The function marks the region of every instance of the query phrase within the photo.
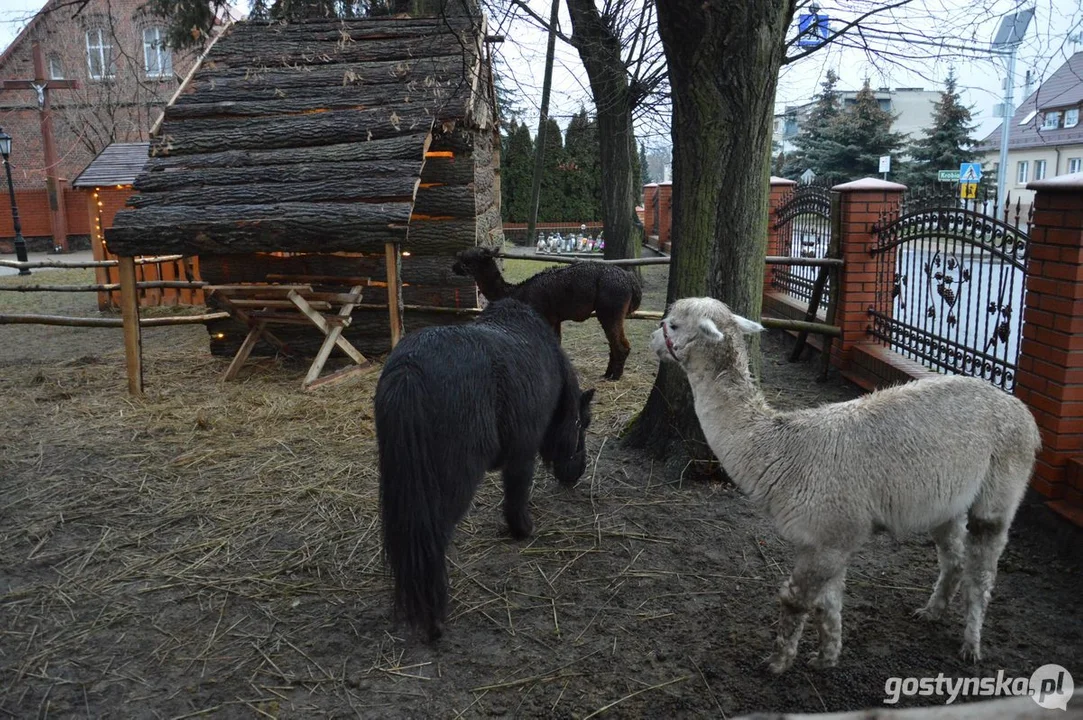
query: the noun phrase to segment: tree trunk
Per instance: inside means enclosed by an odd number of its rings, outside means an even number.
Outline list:
[[[632,116],[633,109],[626,68],[622,60],[620,39],[600,16],[593,0],[566,0],[573,27],[572,43],[576,48],[587,72],[596,109],[602,181],[602,218],[605,234],[604,258],[611,259],[638,257],[642,239],[642,227],[636,222],[635,207],[639,183],[634,170],[636,147]]]
[[[756,320],[760,318],[767,230],[767,211],[773,100],[784,49],[784,37],[792,17],[792,4],[783,0],[748,0],[738,3],[685,0],[657,0],[658,26],[667,58],[673,101],[673,243],[667,299],[667,304],[683,297],[709,295],[724,301],[736,312]],[[681,369],[663,363],[645,407],[629,429],[628,443],[677,460],[670,464],[678,470],[688,465],[683,453],[697,461],[710,458],[692,406],[691,391]],[[755,373],[759,368],[758,345],[751,348]]]

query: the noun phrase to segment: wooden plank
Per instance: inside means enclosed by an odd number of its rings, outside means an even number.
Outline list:
[[[130,256],[120,256],[118,265],[121,289],[121,305],[126,364],[129,394],[136,395],[143,395],[143,380],[141,330],[139,316],[139,304],[136,286],[134,258]]]
[[[375,363],[371,361],[367,361],[362,365],[350,365],[322,377],[317,378],[307,385],[306,389],[311,390],[319,387],[334,384],[355,377],[366,375],[380,367]]]
[[[329,335],[328,324],[332,323],[338,326],[339,332],[330,344],[325,343],[328,355],[333,345],[337,345],[357,363],[363,363],[366,359],[347,341],[341,337],[342,328],[350,324],[352,312],[356,304],[361,298],[361,286],[356,286],[351,293],[351,301],[342,305],[337,316],[325,316],[315,312],[303,297],[297,293],[291,293],[290,298],[304,314],[310,318],[321,330]]]
[[[263,332],[264,325],[260,322],[256,322],[251,327],[238,351],[222,377],[222,381],[229,381],[235,379],[242,366],[249,356]]]
[[[277,308],[288,308],[292,309],[296,306],[290,300],[272,299],[251,299],[231,298],[231,302],[235,307],[244,308],[266,309]],[[315,309],[320,310],[330,310],[331,306],[329,302],[314,301],[310,301],[310,305]]]
[[[97,328],[123,328],[124,323],[122,318],[77,317],[29,314],[0,314],[0,324],[32,324],[52,326]],[[160,327],[210,323],[228,319],[231,315],[227,312],[215,312],[196,315],[187,315],[140,318],[139,323],[140,327]]]
[[[336,316],[321,316],[318,322],[300,313],[285,312],[272,310],[256,310],[248,313],[249,317],[272,324],[316,324],[322,331],[338,324],[350,325],[350,318],[340,318]]]
[[[215,302],[219,304],[234,318],[240,322],[251,327],[255,322],[248,315],[245,310],[233,306],[228,297],[224,294],[218,294],[212,296]],[[272,333],[264,328],[261,332],[260,336],[279,351],[285,354],[291,354],[288,346]]]
[[[239,284],[237,285],[208,285],[204,287],[204,291],[209,294],[220,294],[232,297],[239,296],[247,296],[251,294],[258,294],[276,297],[282,295],[288,295],[289,291],[312,292],[311,285],[303,284],[259,285],[251,285]]]
[[[388,308],[391,337],[391,348],[395,347],[404,333],[401,288],[401,253],[398,243],[388,243],[385,248]]]

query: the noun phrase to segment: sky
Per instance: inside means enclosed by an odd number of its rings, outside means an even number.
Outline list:
[[[831,46],[784,67],[780,75],[775,111],[811,100],[828,68],[840,75],[839,89],[858,89],[867,77],[873,87],[917,87],[939,91],[950,67],[956,74],[964,103],[970,107],[981,139],[999,124],[992,107],[1001,101],[1005,64],[1003,58],[989,57],[986,52],[1003,16],[1023,5],[1016,0],[920,0],[890,13],[880,13],[866,24],[872,33],[882,38],[941,36],[936,43],[954,43],[950,48],[914,45],[905,50],[887,40],[870,42],[885,53],[871,53],[858,48]],[[1019,51],[1016,74],[1015,105],[1027,96],[1026,71],[1032,71],[1032,90],[1077,50],[1083,50],[1083,11],[1080,0],[1039,0],[1027,3],[1037,10]],[[507,40],[493,46],[506,86],[518,89],[521,118],[535,131],[539,110],[547,36],[532,20],[507,16],[489,16],[491,31],[505,34]],[[557,40],[550,113],[563,127],[579,107],[592,108],[585,72],[575,50]],[[0,47],[7,47],[26,20],[43,5],[43,0],[0,0]],[[834,30],[857,12],[876,4],[866,0],[820,0],[821,13],[831,17]],[[671,144],[666,126],[657,123],[637,127],[637,137],[649,148],[662,148]],[[540,16],[548,16],[550,0],[527,0],[531,8]],[[564,32],[571,32],[566,10],[562,2],[559,23]],[[924,59],[917,55],[937,55]]]

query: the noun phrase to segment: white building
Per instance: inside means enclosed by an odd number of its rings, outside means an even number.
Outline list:
[[[881,108],[895,116],[892,131],[910,135],[910,141],[923,137],[923,131],[933,124],[934,105],[940,98],[940,91],[928,91],[921,88],[879,88],[874,94]],[[793,142],[815,105],[814,101],[798,106],[787,106],[783,112],[775,115],[773,139],[776,145],[775,151],[791,152],[795,149]],[[855,104],[857,91],[839,91],[840,100],[844,107]]]
[[[1083,171],[1083,127],[1080,123],[1080,110],[1083,105],[1083,52],[1077,52],[1021,103],[1010,121],[1007,163],[1009,174],[1005,185],[1013,201],[1018,199],[1028,208],[1032,202],[1034,193],[1025,187],[1028,182]],[[999,172],[999,153],[1002,127],[998,127],[978,144],[984,168]]]

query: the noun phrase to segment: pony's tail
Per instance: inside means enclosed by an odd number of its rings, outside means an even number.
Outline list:
[[[428,413],[423,403],[424,390],[405,373],[394,373],[382,379],[375,398],[375,422],[379,449],[380,481],[380,499],[384,553],[394,579],[394,604],[396,612],[410,625],[427,633],[430,642],[441,636],[448,603],[448,580],[445,558],[448,539],[442,508],[442,489],[429,438],[422,425]]]

